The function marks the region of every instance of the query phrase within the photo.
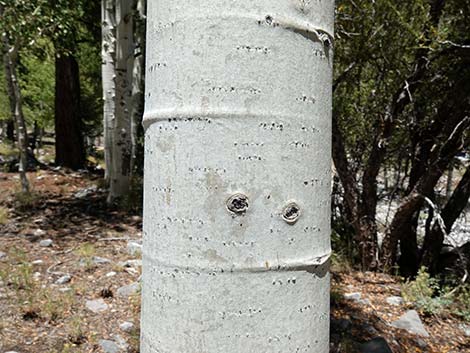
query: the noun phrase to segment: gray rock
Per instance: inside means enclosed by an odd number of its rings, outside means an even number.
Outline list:
[[[32,262],[32,265],[40,265],[44,264],[44,261],[39,259],[40,260],[36,260]]]
[[[367,298],[363,299],[357,300],[357,302],[363,305],[371,305],[371,301]]]
[[[74,197],[80,199],[85,198],[92,194],[97,192],[98,188],[98,187],[94,185],[88,188],[82,189],[78,191],[74,194]]]
[[[91,311],[95,313],[99,313],[107,310],[108,309],[108,305],[105,303],[103,299],[99,299],[95,300],[87,300],[86,303],[86,307]]]
[[[407,312],[397,320],[391,323],[391,326],[397,328],[404,329],[411,333],[421,336],[425,337],[429,337],[429,333],[426,330],[418,314],[415,310],[411,310]]]
[[[104,352],[107,353],[118,353],[122,351],[121,347],[115,342],[114,341],[106,340],[101,340],[100,339],[99,344]]]
[[[34,236],[41,237],[47,234],[46,233],[45,231],[41,229],[38,229],[34,231]]]
[[[466,337],[470,337],[470,325],[462,324],[460,324],[459,327],[462,331]]]
[[[387,298],[386,297],[386,301],[389,305],[398,306],[403,305],[404,301],[402,297],[398,296],[392,296]]]
[[[113,337],[117,344],[123,349],[127,351],[127,349],[129,346],[125,339],[121,336],[118,334],[117,334],[113,336]]]
[[[110,260],[106,258],[95,256],[93,256],[92,260],[94,264],[106,264],[111,263],[111,260]]]
[[[134,295],[138,293],[140,289],[140,284],[136,282],[133,283],[122,287],[121,287],[117,289],[117,295],[121,297],[128,297]]]
[[[138,255],[142,253],[142,244],[136,241],[129,241],[127,245],[127,250],[130,255],[134,256]]]
[[[131,322],[124,322],[119,325],[120,330],[127,333],[132,332],[134,328],[134,324]]]
[[[361,300],[362,294],[358,292],[354,293],[348,293],[344,294],[344,299],[348,300],[357,301]]]
[[[44,239],[46,240],[41,240],[39,244],[42,247],[51,247],[53,245],[53,241],[50,239]]]
[[[6,259],[7,258],[7,254],[4,252],[0,251],[0,260]]]
[[[385,339],[381,337],[377,337],[363,344],[359,347],[359,352],[362,353],[393,353],[393,352]]]
[[[55,284],[61,285],[66,284],[70,282],[72,278],[70,275],[67,274],[59,278],[55,281]]]
[[[65,288],[59,288],[58,290],[63,293],[67,293],[72,291],[72,288],[68,287],[63,287]]]

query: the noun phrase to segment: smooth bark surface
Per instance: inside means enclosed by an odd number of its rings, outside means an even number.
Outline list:
[[[112,202],[128,193],[130,185],[132,157],[132,130],[131,107],[132,79],[132,65],[134,52],[133,47],[133,29],[132,0],[103,0],[103,75],[105,148],[106,176],[109,182],[109,191],[108,202]]]
[[[141,332],[141,352],[146,353],[292,352],[325,353],[329,352],[329,282],[331,159],[332,51],[334,3],[281,0],[191,0],[187,1],[159,0],[149,2],[147,36],[146,95],[144,123],[146,127],[146,153],[144,187],[143,294]]]

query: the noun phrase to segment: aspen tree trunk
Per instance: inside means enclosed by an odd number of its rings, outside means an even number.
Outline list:
[[[30,192],[30,186],[26,175],[28,154],[28,141],[27,130],[22,108],[22,97],[17,75],[18,47],[16,46],[11,47],[9,44],[5,34],[4,34],[2,39],[4,48],[4,53],[3,57],[4,61],[5,76],[7,84],[7,89],[10,103],[10,107],[13,117],[16,134],[17,144],[19,152],[19,170],[22,192]],[[0,9],[0,14],[2,13],[2,9]]]
[[[133,57],[133,43],[132,0],[117,0],[111,1],[103,0],[103,20],[104,24],[103,35],[103,70],[104,108],[105,148],[107,172],[106,176],[109,182],[109,189],[108,202],[112,202],[116,199],[125,195],[129,191],[131,172],[131,160],[132,144],[130,107],[132,86],[131,81],[132,76],[129,70],[129,63]],[[114,82],[105,82],[109,80]]]
[[[131,131],[132,143],[131,172],[134,173],[136,166],[136,162],[141,159],[143,151],[139,146],[138,140],[142,133],[142,119],[144,110],[145,64],[145,36],[146,0],[134,0],[134,10],[133,35],[134,53],[130,68],[132,84],[131,103]]]
[[[141,352],[146,353],[189,353],[292,352],[325,353],[329,352],[329,283],[331,162],[332,46],[334,1],[250,0],[156,0],[149,2],[147,24],[146,100],[145,110],[146,144],[144,211],[143,290]]]
[[[115,50],[116,39],[115,0],[102,0],[102,75],[103,97],[103,124],[105,160],[105,178],[109,183],[112,157],[112,148],[113,142],[112,125],[115,119],[115,99],[116,95],[115,76],[116,48]]]

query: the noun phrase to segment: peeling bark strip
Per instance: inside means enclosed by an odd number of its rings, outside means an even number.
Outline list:
[[[145,123],[146,129],[145,163],[142,331],[142,352],[196,353],[285,352],[328,353],[329,295],[331,139],[333,1],[253,0],[156,0],[148,3]]]

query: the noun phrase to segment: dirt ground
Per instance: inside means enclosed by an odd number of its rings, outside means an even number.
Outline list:
[[[0,173],[0,352],[41,353],[102,352],[104,341],[114,343],[123,352],[138,352],[140,303],[138,285],[140,277],[140,252],[129,245],[140,241],[142,221],[141,215],[106,207],[105,195],[98,187],[101,177],[85,173],[74,173],[55,169],[28,174],[34,190],[34,197],[17,196],[18,178],[16,174]],[[356,352],[359,344],[376,337],[384,337],[395,353],[410,352],[470,352],[470,338],[465,337],[456,318],[428,317],[422,318],[430,338],[418,337],[405,331],[393,328],[388,324],[410,309],[406,305],[392,306],[386,303],[386,297],[401,294],[398,280],[383,274],[352,272],[333,273],[331,352]],[[345,300],[344,293],[362,293],[362,302]],[[131,292],[122,294],[122,287],[134,283]],[[52,244],[43,241],[51,239]]]

